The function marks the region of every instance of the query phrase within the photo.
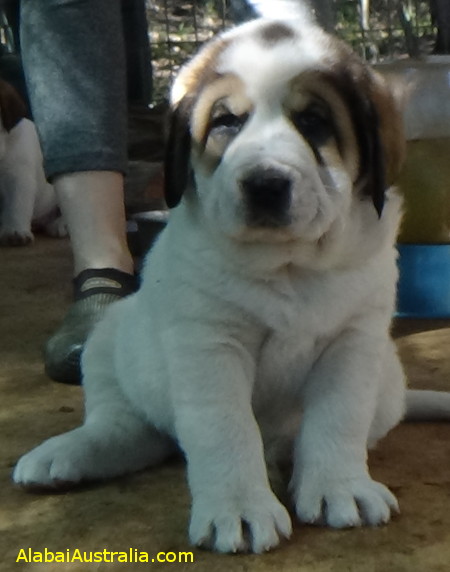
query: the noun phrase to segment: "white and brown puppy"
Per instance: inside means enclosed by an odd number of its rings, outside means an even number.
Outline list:
[[[385,524],[398,503],[387,487],[371,479],[367,465],[367,450],[403,418],[408,394],[410,414],[450,418],[450,395],[406,391],[403,372],[388,330],[394,307],[397,270],[394,244],[402,203],[390,186],[400,168],[404,147],[399,109],[383,79],[365,66],[347,47],[302,18],[287,20],[260,19],[237,28],[210,42],[180,73],[173,88],[173,110],[166,169],[167,201],[173,210],[168,224],[147,259],[140,291],[112,306],[89,340],[83,358],[86,411],[85,425],[47,441],[20,459],[14,473],[15,482],[27,487],[49,487],[118,475],[162,462],[178,445],[186,455],[192,502],[190,541],[225,552],[269,550],[291,533],[291,517],[269,487],[266,460],[290,446],[294,464],[290,490],[299,521],[341,527]]]
[[[5,81],[0,80],[0,111],[1,115],[0,130],[0,245],[9,246],[21,246],[30,243],[33,239],[32,227],[43,231],[52,236],[59,237],[67,235],[66,227],[59,213],[53,188],[46,180],[43,169],[43,159],[36,131],[33,122],[26,118],[25,106],[15,89]]]

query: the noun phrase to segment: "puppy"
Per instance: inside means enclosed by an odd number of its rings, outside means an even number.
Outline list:
[[[300,522],[325,524],[336,528],[386,523],[399,506],[392,492],[369,476],[366,451],[402,419],[408,407],[410,416],[450,419],[450,394],[406,392],[404,374],[388,331],[395,304],[396,254],[394,246],[402,204],[392,185],[405,154],[401,116],[390,90],[381,77],[363,64],[346,46],[300,16],[286,20],[258,19],[221,35],[203,48],[180,72],[172,90],[172,115],[166,166],[166,198],[172,210],[170,220],[147,259],[140,291],[112,306],[87,343],[83,358],[86,417],[83,426],[47,441],[20,459],[12,478],[25,487],[54,487],[113,476],[159,464],[179,446],[186,456],[192,504],[190,542],[222,552],[270,550],[291,533],[290,515],[271,490],[265,462],[280,458],[287,446],[294,462],[290,488],[294,510]]]
[[[67,235],[66,226],[59,213],[53,188],[46,180],[42,164],[43,160],[37,135],[33,122],[26,118],[26,108],[20,97],[11,85],[0,79],[0,111],[1,115],[0,132],[0,246],[22,246],[30,243],[33,239],[32,228],[44,231],[51,236],[60,237]]]

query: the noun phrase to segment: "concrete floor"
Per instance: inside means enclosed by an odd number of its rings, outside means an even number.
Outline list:
[[[67,493],[54,495],[35,495],[15,488],[10,481],[10,473],[18,457],[44,439],[76,426],[82,418],[82,392],[80,388],[53,383],[43,374],[42,346],[62,317],[70,300],[71,256],[68,241],[38,238],[35,244],[24,249],[0,249],[0,396],[0,568],[1,572],[32,571],[157,570],[167,568],[168,563],[101,563],[79,564],[16,562],[20,549],[63,551],[78,548],[82,551],[127,551],[131,548],[148,552],[151,560],[160,552],[188,551],[187,531],[189,504],[183,462],[175,462],[160,468]],[[450,424],[403,424],[392,432],[370,457],[371,473],[391,488],[399,497],[401,512],[389,525],[378,528],[338,531],[296,525],[291,540],[272,552],[262,556],[245,555],[225,556],[194,550],[194,563],[172,563],[173,570],[228,571],[383,572],[447,572],[450,568]],[[395,334],[412,386],[450,390],[450,321],[404,321],[395,325]]]

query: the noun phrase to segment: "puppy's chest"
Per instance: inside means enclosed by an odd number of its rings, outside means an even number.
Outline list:
[[[257,357],[255,381],[255,394],[260,394],[261,398],[267,397],[271,398],[274,394],[290,394],[298,390],[331,338],[326,332],[305,328],[295,327],[289,328],[285,331],[271,331],[264,340]]]
[[[262,315],[267,327],[266,334],[261,344],[257,357],[255,387],[257,392],[268,393],[297,390],[329,343],[344,327],[361,301],[357,291],[350,291],[346,280],[338,276],[318,277],[314,275],[306,276],[294,276],[278,283],[267,300]]]

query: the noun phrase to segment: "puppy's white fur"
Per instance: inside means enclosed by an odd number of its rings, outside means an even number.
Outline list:
[[[53,187],[46,180],[43,168],[43,159],[34,123],[20,114],[21,107],[18,94],[13,91],[12,87],[0,81],[0,88],[6,95],[0,96],[0,106],[3,119],[0,123],[0,245],[18,246],[30,243],[33,239],[32,226],[43,230],[51,236],[61,237],[67,234],[65,223],[57,211],[57,203]]]
[[[342,60],[332,41],[318,29],[305,33],[301,23],[262,21],[240,27],[211,45],[181,72],[173,92],[174,105],[190,104],[186,115],[193,146],[189,158],[194,174],[168,224],[147,259],[140,291],[112,306],[91,337],[83,356],[86,415],[84,426],[47,441],[23,457],[15,469],[14,480],[22,485],[50,487],[90,479],[101,479],[159,463],[179,445],[186,455],[192,500],[190,541],[226,552],[248,549],[259,552],[272,548],[291,533],[290,517],[269,486],[265,456],[280,456],[286,443],[294,454],[291,490],[296,514],[302,522],[320,522],[335,527],[384,524],[398,507],[392,492],[369,476],[366,450],[400,421],[405,411],[405,380],[388,328],[395,304],[396,261],[395,240],[402,203],[393,190],[389,191],[380,218],[370,197],[361,192],[362,140],[352,128],[348,104],[315,74],[330,54]],[[241,183],[255,169],[272,169],[291,182],[287,221],[280,225],[250,223]],[[310,145],[289,120],[289,106],[304,106],[303,99],[323,90],[341,131],[341,150],[334,141],[319,146],[322,160],[318,162]],[[249,116],[239,129],[214,126],[214,106],[225,104],[236,114]],[[396,153],[388,132],[383,143],[391,158]],[[251,60],[263,73],[242,73]],[[375,76],[369,81],[374,99],[380,99]],[[450,417],[450,399],[444,395],[444,417]],[[252,46],[252,52],[237,52],[239,44]],[[313,77],[314,89],[301,87]],[[206,77],[207,66],[217,73]]]

